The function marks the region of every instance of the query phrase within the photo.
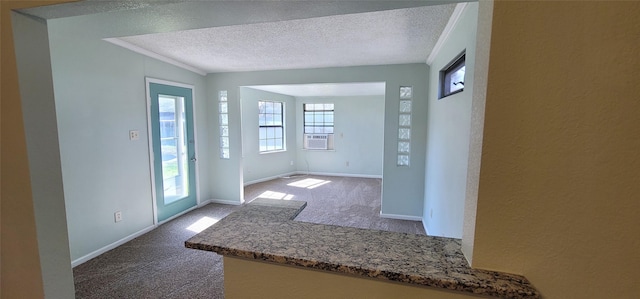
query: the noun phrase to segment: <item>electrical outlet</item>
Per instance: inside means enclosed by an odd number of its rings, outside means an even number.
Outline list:
[[[350,164],[349,161],[346,161],[346,165],[348,168]]]
[[[114,218],[115,222],[119,222],[123,220],[122,216],[122,212],[120,211],[118,211],[114,213]]]
[[[292,166],[294,165],[294,161],[292,159],[290,162],[291,167]]]
[[[130,140],[139,140],[139,131],[137,130],[130,130],[129,132],[129,136]]]

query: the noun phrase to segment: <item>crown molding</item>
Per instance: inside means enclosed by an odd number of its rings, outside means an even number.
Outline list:
[[[127,49],[132,51],[146,56],[152,58],[162,61],[195,73],[204,76],[208,74],[202,70],[167,57],[145,49],[130,43],[117,38],[105,38],[103,40]]]
[[[458,3],[455,8],[448,22],[439,38],[427,59],[426,62],[427,65],[431,65],[433,62],[436,56],[440,51],[444,43],[449,37],[451,33],[459,20],[463,12],[467,5],[465,1],[464,3]]]

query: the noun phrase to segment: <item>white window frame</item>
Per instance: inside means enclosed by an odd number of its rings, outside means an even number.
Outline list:
[[[303,149],[308,150],[333,150],[333,140],[335,129],[335,103],[303,103]],[[321,122],[313,122],[314,125],[308,125],[306,116],[308,112],[312,113],[315,120],[315,113],[322,113],[331,112],[332,120],[328,126],[324,118]],[[326,148],[317,148],[310,146],[308,142],[315,138],[322,138],[326,140]],[[307,105],[321,105],[323,106],[322,110],[314,108],[307,110]],[[323,129],[319,131],[315,130],[309,131],[307,129],[308,127],[321,128],[330,128],[330,130]],[[329,107],[331,109],[324,109]]]
[[[259,100],[258,105],[259,109],[258,114],[258,147],[259,153],[266,153],[286,151],[285,116],[285,104],[284,102],[269,100]],[[271,105],[276,106],[277,103],[280,107],[280,113],[270,112],[266,111],[266,106]],[[268,115],[274,116],[276,115],[280,115],[279,123],[270,123],[268,119]],[[275,148],[269,148],[269,141],[273,140]],[[265,106],[265,111],[260,111],[260,106],[264,104]],[[276,129],[272,132],[273,136],[270,136],[269,132],[272,127]],[[281,139],[281,143],[278,147],[277,140]],[[280,131],[280,137],[278,137],[278,131]],[[264,127],[264,135],[262,132]]]

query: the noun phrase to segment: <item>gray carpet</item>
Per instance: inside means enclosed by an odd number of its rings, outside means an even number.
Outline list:
[[[184,248],[184,241],[197,233],[186,228],[204,217],[220,219],[240,207],[217,204],[209,204],[162,225],[150,232],[80,265],[73,269],[76,292],[76,298],[223,298],[223,281],[222,258],[214,253]],[[308,205],[295,220],[300,221],[393,231],[420,234],[425,234],[421,222],[379,218],[380,206],[381,180],[343,177],[309,176],[304,175],[290,178],[283,178],[255,184],[245,187],[245,199],[250,200],[259,196],[307,201]]]

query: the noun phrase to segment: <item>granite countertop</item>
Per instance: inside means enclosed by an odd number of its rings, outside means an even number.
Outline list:
[[[302,222],[292,220],[306,207],[306,202],[265,199],[260,198],[251,202],[185,242],[185,247],[215,252],[224,256],[245,258],[378,279],[439,288],[501,298],[540,298],[539,294],[524,276],[470,268],[461,251],[461,240],[457,239],[337,226]]]

